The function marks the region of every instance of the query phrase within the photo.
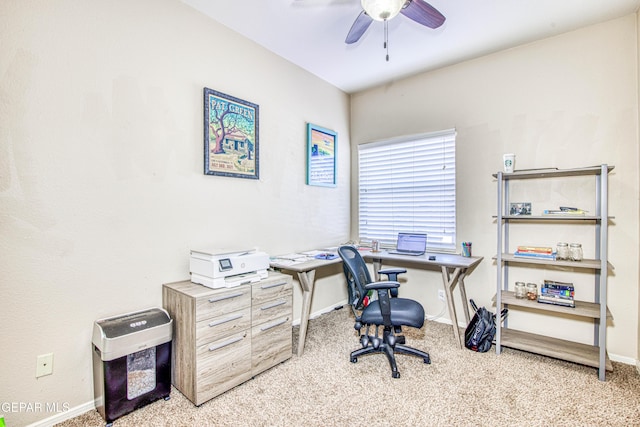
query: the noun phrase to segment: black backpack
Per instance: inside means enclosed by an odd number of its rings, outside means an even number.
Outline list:
[[[474,316],[468,325],[465,331],[465,347],[471,350],[479,352],[486,352],[491,348],[496,332],[496,315],[483,307],[478,308],[474,301],[471,298],[470,303],[475,312]],[[501,313],[501,317],[500,321],[504,320],[509,310],[505,308]]]

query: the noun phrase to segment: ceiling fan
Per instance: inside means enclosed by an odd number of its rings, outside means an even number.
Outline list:
[[[446,18],[435,8],[423,0],[360,0],[363,10],[358,16],[354,22],[345,40],[345,44],[352,44],[358,41],[366,31],[374,20],[384,22],[384,44],[383,46],[386,50],[386,61],[389,61],[388,46],[388,27],[387,22],[399,14],[401,14],[420,24],[433,29],[440,27],[444,22]]]
[[[423,0],[360,0],[363,10],[355,20],[345,40],[345,43],[352,44],[358,41],[366,31],[374,20],[385,22],[400,14],[420,24],[433,29],[440,27],[444,22],[446,18],[435,8]]]

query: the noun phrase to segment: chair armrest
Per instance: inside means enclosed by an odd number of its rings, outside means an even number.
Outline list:
[[[398,281],[398,275],[407,272],[407,270],[403,268],[391,267],[389,268],[380,269],[377,273],[386,275],[389,281]],[[392,297],[398,297],[398,289],[394,289],[390,292]]]
[[[392,289],[394,289],[400,287],[400,283],[395,281],[381,281],[379,282],[373,282],[366,285],[365,284],[365,289],[368,290]]]
[[[392,267],[388,268],[384,268],[379,270],[378,271],[379,274],[383,274],[388,276],[393,275],[397,278],[397,274],[402,274],[407,272],[407,270],[403,268],[399,268]],[[390,277],[390,280],[398,280],[396,279],[395,279]]]
[[[390,296],[400,285],[400,283],[395,281],[382,281],[380,282],[373,282],[365,285],[365,290],[371,290],[375,289],[377,291],[380,311],[383,319],[383,323],[385,327],[391,327],[391,325]]]

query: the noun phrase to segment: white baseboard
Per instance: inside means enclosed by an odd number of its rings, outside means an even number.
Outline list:
[[[85,413],[92,410],[96,410],[94,400],[80,405],[63,412],[56,414],[52,416],[29,425],[28,427],[51,427],[55,425],[76,417]]]
[[[342,307],[347,304],[347,300],[343,300],[329,307],[324,308],[311,313],[309,318],[312,319],[316,318],[324,314],[328,313],[337,309],[340,307]],[[300,318],[296,319],[294,319],[292,323],[293,326],[299,326],[301,322]]]
[[[638,360],[637,360],[633,358],[626,357],[613,354],[609,354],[609,357],[611,361],[613,361],[625,364],[632,365],[636,365],[636,368],[638,368]]]

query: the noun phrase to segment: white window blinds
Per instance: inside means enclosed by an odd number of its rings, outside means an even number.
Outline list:
[[[455,129],[406,138],[359,145],[359,236],[362,241],[379,240],[382,244],[391,245],[395,244],[398,232],[418,232],[427,234],[427,245],[430,250],[439,250],[448,251],[456,248]]]

